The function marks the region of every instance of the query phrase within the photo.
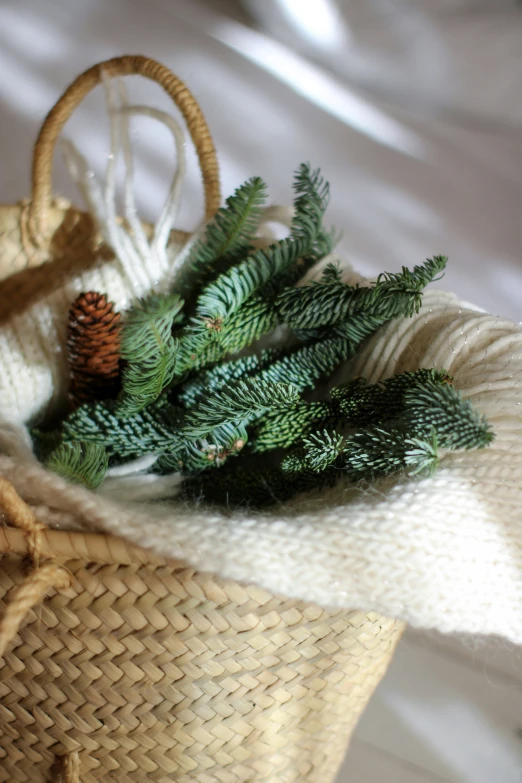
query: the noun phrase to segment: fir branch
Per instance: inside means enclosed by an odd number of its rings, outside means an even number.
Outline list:
[[[295,212],[292,224],[291,232],[294,237],[308,238],[312,236],[316,238],[320,230],[323,216],[327,208],[330,196],[329,185],[322,176],[319,169],[312,169],[310,165],[302,163],[298,168],[294,178],[294,185],[295,197],[294,202]]]
[[[224,357],[238,352],[244,348],[248,347],[264,335],[272,331],[278,324],[277,314],[273,306],[273,302],[260,295],[253,295],[230,319],[220,335],[219,344]]]
[[[260,372],[259,378],[265,380],[278,383],[288,383],[294,385],[300,392],[308,388],[313,389],[318,381],[330,375],[339,364],[352,356],[356,346],[351,341],[341,337],[334,337],[330,339],[325,339],[291,351]]]
[[[332,388],[330,392],[331,399],[314,402],[300,401],[294,410],[288,411],[273,411],[264,416],[255,426],[251,434],[251,447],[253,451],[260,452],[282,447],[287,448],[309,435],[312,431],[336,427],[340,425],[361,427],[373,424],[382,424],[397,417],[404,411],[407,392],[430,382],[434,384],[447,384],[451,379],[445,372],[432,369],[422,369],[415,372],[408,372],[391,378],[376,384],[369,384],[364,378],[358,378],[340,386]]]
[[[344,448],[344,437],[339,433],[335,432],[331,433],[324,429],[322,433],[315,433],[311,435],[303,440],[303,448],[306,454],[306,467],[315,472],[323,472],[336,462]]]
[[[273,330],[278,325],[277,314],[271,303],[260,296],[254,295],[249,301],[228,319],[225,326],[220,325],[219,330],[210,340],[205,334],[199,339],[202,331],[201,327],[195,328],[191,333],[185,332],[186,340],[181,343],[181,355],[178,362],[177,376],[181,381],[190,371],[199,370],[217,363],[225,357],[238,352],[251,344],[267,333]]]
[[[312,171],[309,166],[302,164],[298,170],[294,185],[296,196],[294,203],[295,215],[292,223],[291,236],[255,252],[246,259],[221,276],[204,290],[198,301],[197,310],[201,317],[214,319],[218,318],[225,319],[238,309],[244,302],[265,285],[276,275],[283,272],[313,250],[314,244],[321,232],[323,215],[328,203],[329,185],[323,181],[318,170]]]
[[[194,404],[199,398],[224,386],[230,386],[240,380],[252,377],[271,364],[281,352],[274,349],[268,349],[256,354],[246,356],[217,365],[210,369],[202,371],[185,383],[178,395],[178,399],[186,408]]]
[[[295,336],[302,342],[307,343],[314,342],[329,338],[338,337],[348,340],[352,345],[353,352],[355,352],[359,345],[366,339],[387,323],[388,320],[386,316],[369,315],[364,313],[361,313],[350,317],[345,323],[341,321],[332,325],[320,327],[316,329],[293,329]]]
[[[167,340],[171,336],[173,324],[179,322],[182,317],[180,312],[183,306],[183,300],[176,294],[165,295],[161,296],[154,294],[145,299],[140,300],[127,312],[124,324],[121,343],[121,355],[124,360],[138,363],[142,362],[143,358],[162,349]]]
[[[123,417],[132,416],[156,400],[164,389],[172,382],[175,372],[179,345],[172,335],[173,324],[182,319],[180,312],[184,301],[176,294],[162,296],[152,295],[147,300],[141,300],[129,312],[123,328],[121,353],[123,359],[129,362],[122,376],[122,390],[118,399],[117,413]]]
[[[438,439],[434,427],[431,433],[431,438],[427,437],[425,439],[413,438],[409,438],[409,448],[406,454],[405,461],[405,465],[409,470],[411,476],[420,475],[429,476],[433,474],[437,467],[440,460],[438,450]]]
[[[299,259],[296,264],[275,277],[256,294],[250,297],[224,324],[220,322],[218,333],[212,341],[207,340],[202,351],[200,345],[191,339],[183,348],[191,354],[184,360],[177,360],[181,378],[188,371],[198,370],[214,364],[250,346],[265,335],[273,331],[279,324],[278,312],[274,307],[274,297],[287,285],[294,285],[309,267],[309,261]]]
[[[299,493],[333,486],[343,475],[351,481],[369,480],[406,469],[413,475],[432,472],[438,461],[436,438],[432,431],[427,439],[405,437],[403,430],[373,427],[347,438],[335,432],[317,433],[306,440],[303,446],[285,457],[279,468],[266,470],[245,469],[241,468],[193,477],[186,482],[185,491],[189,497],[232,506],[252,505],[260,507],[288,500]]]
[[[282,272],[291,265],[296,263],[309,249],[312,243],[313,237],[305,236],[297,239],[289,237],[262,249],[256,251],[245,260],[220,277],[205,289],[198,301],[197,310],[201,318],[216,320],[228,318],[257,291],[271,280],[277,274]]]
[[[173,337],[169,337],[163,345],[155,353],[151,353],[148,357],[139,363],[130,364],[125,368],[122,378],[122,393],[118,400],[117,410],[119,415],[125,417],[131,416],[137,413],[157,399],[165,388],[173,381],[175,375],[178,349],[178,343]]]
[[[347,319],[351,316],[371,316],[381,318],[385,321],[400,317],[411,317],[420,309],[423,289],[427,284],[438,278],[446,266],[447,257],[437,256],[410,270],[404,267],[400,273],[385,273],[379,276],[375,284],[369,287],[351,286],[334,279],[331,275],[304,287],[286,290],[281,293],[276,303],[281,319],[294,329],[315,329],[334,324]]]
[[[234,264],[244,259],[252,250],[251,243],[258,229],[266,199],[266,185],[260,177],[253,177],[240,186],[226,201],[226,206],[218,210],[212,221],[207,227],[204,237],[195,245],[188,260],[187,267],[188,272],[176,281],[178,289],[186,296],[192,296],[195,289],[213,277],[224,272]]]
[[[73,441],[61,444],[51,453],[46,462],[46,466],[51,470],[71,482],[84,485],[91,490],[95,489],[102,483],[108,468],[108,456],[104,447],[99,444]]]
[[[216,428],[206,437],[185,442],[184,450],[162,455],[156,462],[154,467],[156,472],[166,474],[182,471],[186,476],[214,468],[220,468],[229,457],[238,455],[247,443],[248,437],[245,427],[241,425],[236,426],[228,423]]]
[[[322,271],[320,281],[323,284],[334,284],[332,285],[341,284],[342,286],[342,271],[339,264],[334,262],[331,262],[326,265]]]
[[[429,369],[422,369],[416,371],[399,374],[375,384],[369,384],[364,378],[357,378],[345,384],[333,388],[330,392],[333,401],[337,403],[339,416],[345,424],[353,426],[365,426],[371,424],[383,423],[396,418],[405,410],[407,393],[421,388],[429,384],[435,386],[451,384],[453,379],[443,370]]]
[[[405,396],[405,409],[401,421],[407,422],[412,435],[424,438],[435,430],[440,448],[466,450],[485,447],[492,442],[494,435],[487,421],[452,385],[446,384],[438,385],[432,382],[427,383],[408,391]]]
[[[185,437],[189,440],[203,438],[215,428],[228,422],[248,422],[258,417],[269,410],[283,408],[287,409],[295,406],[299,398],[298,390],[291,385],[272,383],[256,379],[252,379],[239,382],[231,388],[221,388],[207,399],[201,400],[196,410],[187,414],[184,430]]]
[[[289,287],[293,287],[307,272],[323,255],[316,255],[312,252],[305,257],[299,257],[296,261],[281,272],[273,276],[258,292],[259,297],[269,302],[274,312],[274,318],[279,320],[279,314],[274,306],[274,299],[284,290]]]
[[[277,410],[268,412],[253,426],[250,437],[252,451],[259,453],[279,448],[288,448],[318,428],[332,428],[338,424],[339,416],[335,406],[328,400],[311,402],[300,401],[292,410]]]
[[[424,466],[429,448],[421,450],[419,438],[412,439],[402,428],[392,427],[386,428],[375,426],[366,429],[346,438],[339,466],[346,477],[352,481],[364,480],[373,480],[378,477],[404,470],[407,465],[415,470],[417,466],[416,457]],[[433,435],[431,429],[425,442],[427,445],[433,443]],[[437,459],[436,452],[432,459]]]
[[[215,428],[204,437],[188,443],[183,460],[183,471],[188,474],[211,467],[221,467],[230,456],[237,456],[244,447],[248,440],[247,430],[243,423],[225,422]]]
[[[290,236],[265,248],[256,251],[221,274],[203,290],[196,304],[196,312],[191,324],[179,334],[180,346],[176,379],[182,380],[189,372],[200,369],[244,348],[278,325],[278,315],[272,300],[287,286],[294,285],[316,259],[329,250],[333,238],[322,230],[322,217],[328,201],[328,188],[318,172],[304,166],[299,169],[295,181],[295,213]]]
[[[437,439],[433,429],[425,440],[410,437],[400,428],[370,427],[345,438],[340,433],[324,431],[315,434],[304,440],[303,446],[284,460],[281,466],[282,471],[294,480],[299,473],[304,473],[311,483],[310,471],[319,474],[327,473],[328,479],[332,472],[343,475],[351,481],[369,480],[409,468],[412,475],[423,473],[431,473],[438,461]],[[318,485],[324,480],[319,477]]]
[[[181,411],[166,403],[152,406],[147,409],[128,417],[122,417],[111,402],[84,405],[69,415],[62,425],[62,436],[65,442],[82,441],[98,444],[105,447],[110,456],[116,456],[121,459],[157,453],[180,454],[187,444],[182,434],[183,415]]]

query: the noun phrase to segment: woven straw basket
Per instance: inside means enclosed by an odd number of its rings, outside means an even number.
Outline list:
[[[333,782],[354,726],[388,665],[403,625],[365,611],[332,611],[198,572],[182,563],[167,561],[109,535],[47,530],[6,480],[0,478],[0,500],[6,524],[0,531],[0,601],[0,783],[46,783],[50,781],[136,783],[236,783]],[[75,80],[46,118],[34,149],[32,199],[19,205],[0,207],[0,317],[1,321],[52,286],[57,277],[111,255],[102,244],[89,215],[51,196],[51,171],[55,139],[76,105],[101,79],[103,69],[108,76],[138,74],[159,82],[180,109],[198,153],[206,195],[206,215],[211,216],[219,206],[220,192],[214,147],[200,108],[185,86],[164,67],[145,57],[124,56],[93,67]]]

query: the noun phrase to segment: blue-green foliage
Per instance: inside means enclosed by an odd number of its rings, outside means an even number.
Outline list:
[[[35,431],[35,446],[50,468],[69,479],[96,489],[109,466],[147,455],[155,455],[154,471],[166,473],[183,471],[187,496],[220,503],[261,505],[286,500],[299,492],[334,484],[342,476],[352,481],[367,480],[399,470],[427,476],[437,466],[440,449],[464,449],[485,447],[493,438],[486,421],[458,394],[446,372],[427,369],[395,376],[375,385],[358,378],[318,396],[318,384],[357,352],[362,342],[391,319],[412,317],[420,308],[423,288],[442,274],[447,259],[439,255],[410,270],[381,274],[371,286],[348,286],[335,264],[327,264],[319,281],[295,287],[312,264],[330,254],[335,235],[322,225],[330,191],[319,171],[302,164],[294,177],[294,216],[288,237],[255,250],[255,240],[267,194],[261,178],[251,178],[230,197],[195,245],[172,293],[139,300],[124,317],[122,340],[122,392],[117,400],[84,405],[67,416],[56,431]],[[283,347],[256,350],[257,341],[281,325],[294,333]]]
[[[128,312],[122,331],[121,358],[128,363],[123,372],[122,379],[122,390],[118,403],[118,413],[123,416],[130,416],[154,402],[171,382],[174,376],[179,344],[172,334],[173,324],[181,320],[183,300],[176,294],[161,296],[152,295],[146,300],[141,300]]]
[[[296,175],[294,185],[296,196],[294,203],[295,213],[289,236],[265,248],[247,252],[201,290],[196,300],[195,313],[188,324],[177,336],[180,342],[176,374],[177,380],[182,380],[187,373],[215,363],[223,358],[248,346],[275,327],[281,319],[273,300],[284,288],[294,284],[308,269],[310,262],[322,257],[330,250],[330,236],[323,228],[322,221],[328,202],[329,189],[318,171],[312,171],[308,165],[302,165]],[[246,204],[249,189],[245,186],[242,196]]]
[[[326,269],[326,273],[321,280],[304,287],[286,290],[281,293],[276,303],[281,319],[294,329],[315,329],[359,318],[377,318],[386,321],[401,317],[410,317],[419,311],[422,299],[422,291],[427,284],[439,278],[447,263],[447,257],[437,256],[410,270],[404,267],[400,273],[385,273],[379,276],[375,284],[367,287],[353,286],[342,283],[330,267]]]
[[[108,468],[109,460],[107,452],[102,445],[85,442],[74,441],[61,444],[50,454],[47,460],[47,467],[73,483],[83,484],[90,489],[96,489],[102,482]]]
[[[192,295],[195,289],[229,268],[249,254],[252,248],[251,243],[258,229],[266,199],[266,185],[260,177],[253,177],[238,188],[235,193],[226,200],[226,206],[220,209],[206,228],[204,237],[197,242],[190,255],[187,265],[187,271],[182,274],[177,285],[178,289],[188,297]]]
[[[228,422],[237,422],[246,423],[256,419],[271,410],[286,410],[295,406],[299,399],[299,394],[296,388],[287,384],[269,382],[257,379],[240,381],[231,387],[222,387],[206,400],[202,406],[198,406],[193,412],[188,412],[185,421],[185,431],[190,439],[202,438],[206,436],[216,427]]]
[[[385,413],[383,420],[345,434],[335,429],[318,430],[302,438],[300,445],[284,456],[278,468],[226,470],[221,476],[209,475],[194,476],[187,482],[186,491],[190,496],[204,496],[213,501],[234,506],[249,503],[259,506],[287,500],[297,493],[333,485],[341,476],[352,482],[369,481],[398,471],[406,471],[411,475],[429,476],[437,467],[440,457],[439,448],[460,449],[483,448],[492,441],[493,436],[488,424],[456,390],[448,381],[416,386],[411,373],[404,379],[409,390],[404,393],[402,409],[396,418],[389,419]],[[432,397],[436,401],[432,410],[429,401]],[[339,424],[345,424],[341,417]]]

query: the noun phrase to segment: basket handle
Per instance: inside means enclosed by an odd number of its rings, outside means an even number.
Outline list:
[[[43,532],[48,528],[36,519],[32,510],[20,497],[13,486],[7,479],[0,477],[0,504],[12,524],[25,532],[28,538],[28,550],[32,562],[33,570],[17,590],[7,605],[5,612],[0,622],[0,659],[4,656],[9,646],[19,630],[29,610],[41,602],[49,589],[64,590],[71,586],[71,578],[66,569],[59,565],[50,562],[40,565]]]
[[[0,476],[0,504],[12,525],[24,531],[28,539],[28,551],[32,562],[33,570],[16,590],[14,595],[8,602],[3,616],[0,621],[0,658],[4,657],[11,643],[18,632],[29,610],[39,604],[51,588],[60,591],[71,587],[72,579],[67,570],[60,565],[50,562],[40,565],[40,556],[42,548],[42,539],[46,526],[37,520],[32,510],[20,497],[11,482]],[[57,760],[61,767],[61,783],[80,783],[80,756],[78,750],[67,752]]]
[[[103,74],[113,77],[129,75],[140,75],[158,83],[172,99],[182,114],[197,152],[204,185],[205,197],[205,218],[210,219],[221,205],[219,171],[215,149],[207,123],[198,102],[182,81],[167,68],[151,58],[139,55],[123,55],[100,63],[93,66],[78,76],[66,90],[45,118],[34,147],[32,166],[32,194],[28,218],[29,235],[36,246],[42,246],[47,238],[47,220],[52,198],[52,169],[55,144],[64,125],[75,109],[89,92],[101,83]]]

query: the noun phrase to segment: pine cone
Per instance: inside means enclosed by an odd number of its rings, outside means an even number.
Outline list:
[[[72,405],[76,407],[85,402],[116,397],[120,386],[119,372],[121,319],[120,313],[115,312],[113,303],[108,302],[105,295],[95,292],[81,293],[73,303],[69,312],[67,348],[70,373],[70,383],[69,392]]]

